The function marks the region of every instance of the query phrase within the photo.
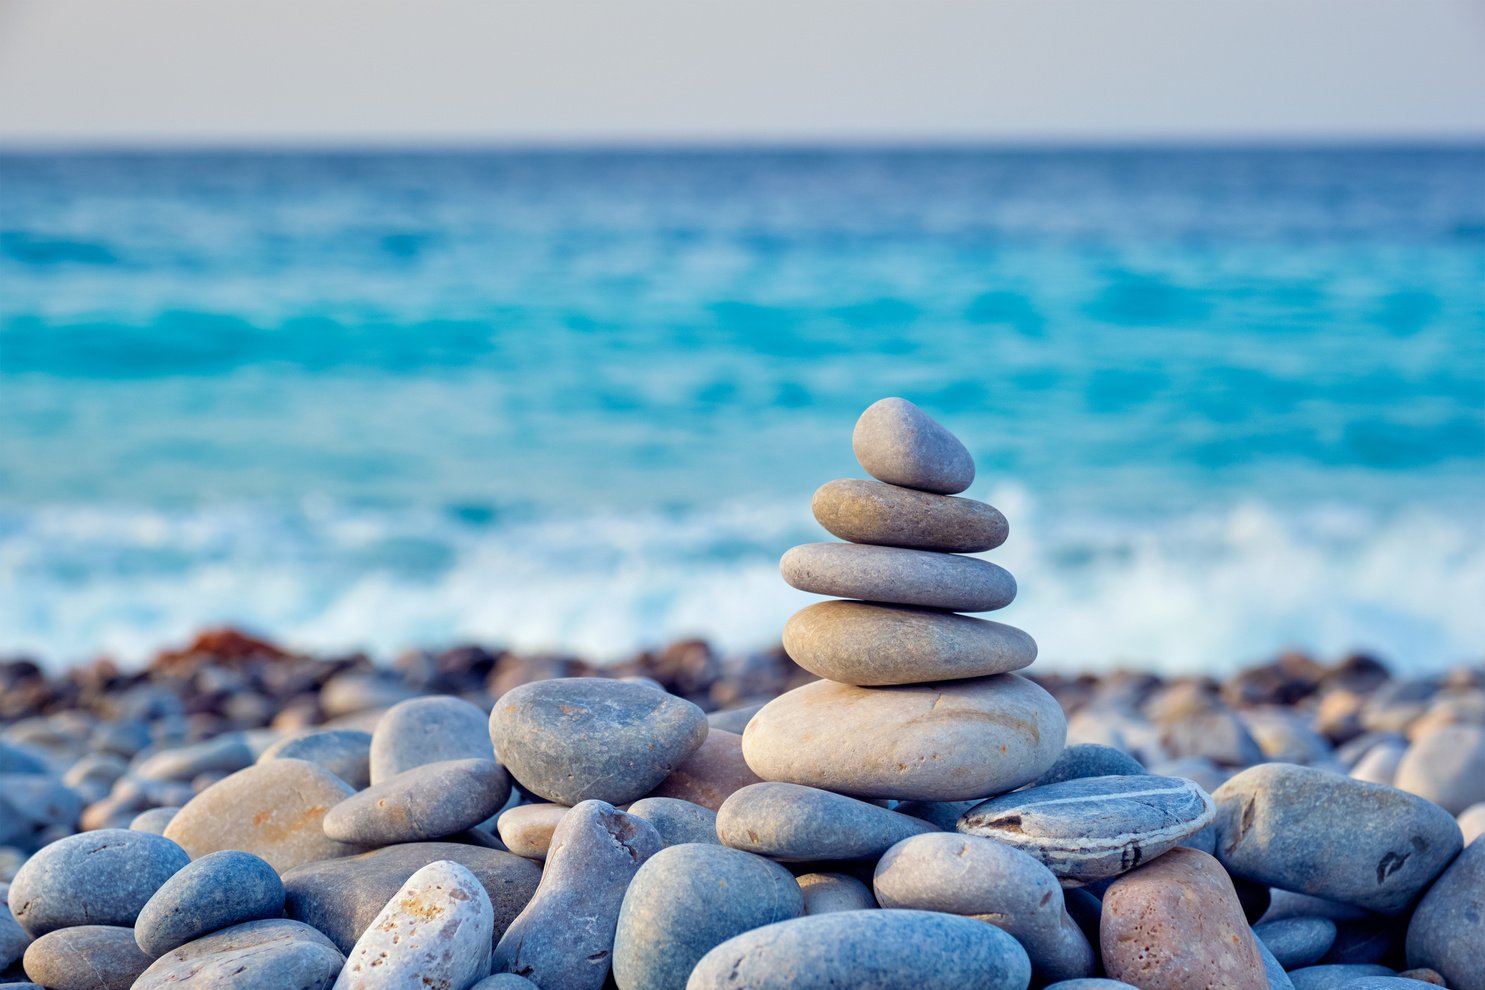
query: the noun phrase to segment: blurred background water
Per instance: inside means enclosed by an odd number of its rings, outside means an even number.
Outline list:
[[[1018,575],[1021,597],[999,616],[1034,633],[1048,665],[1072,670],[1129,661],[1171,671],[1220,671],[1291,646],[1329,654],[1364,648],[1407,670],[1479,659],[1485,629],[1485,149],[1321,150],[11,154],[0,164],[0,651],[65,664],[105,653],[133,662],[209,623],[235,622],[302,648],[393,650],[471,640],[608,657],[694,633],[733,650],[769,645],[805,596],[782,585],[775,560],[790,544],[825,537],[808,516],[812,489],[833,477],[859,475],[848,444],[855,415],[884,394],[910,397],[961,435],[980,465],[972,496],[992,500],[1011,518],[1011,541],[990,555]]]

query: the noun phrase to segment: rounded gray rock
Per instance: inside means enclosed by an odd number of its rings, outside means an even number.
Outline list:
[[[1016,596],[1016,582],[1007,570],[980,558],[918,550],[844,543],[814,543],[793,547],[780,559],[780,572],[786,582],[799,590],[828,596],[963,612],[982,612],[1005,608]]]
[[[193,990],[246,990],[250,988],[273,988],[277,990],[329,990],[345,962],[343,954],[322,934],[311,927],[295,921],[278,919],[248,922],[196,939],[158,958],[137,980],[131,990],[171,990],[185,986]]]
[[[367,787],[370,783],[370,754],[372,735],[368,732],[342,729],[316,732],[292,736],[270,745],[258,758],[259,763],[280,759],[301,759],[322,766],[357,790]],[[483,731],[483,713],[480,713],[480,724]]]
[[[876,866],[873,887],[877,902],[884,908],[903,908],[936,911],[985,920],[1013,936],[1028,953],[1037,980],[1048,981],[1086,977],[1095,972],[1096,956],[1087,938],[1066,911],[1060,883],[1044,865],[1021,851],[985,838],[936,832],[907,839],[889,849]]]
[[[858,462],[872,476],[887,483],[934,493],[950,495],[964,491],[972,484],[975,474],[974,460],[962,443],[949,431],[912,402],[898,397],[888,397],[873,403],[859,417],[853,430],[852,447]]]
[[[1430,888],[1416,908],[1407,929],[1406,954],[1409,967],[1430,967],[1444,976],[1451,990],[1485,990],[1485,961],[1481,957],[1481,947],[1485,945],[1485,836],[1471,842]]]
[[[1343,990],[1356,980],[1364,978],[1395,975],[1394,971],[1384,966],[1373,964],[1327,964],[1296,969],[1288,974],[1295,990]]]
[[[1138,775],[1079,778],[1002,795],[975,806],[960,818],[958,831],[990,838],[1028,853],[1048,867],[1054,875],[1071,883],[1084,883],[1125,873],[1165,852],[1204,829],[1215,817],[1214,799],[1191,780],[1142,774]]]
[[[134,936],[140,948],[153,959],[202,935],[248,921],[281,917],[284,904],[284,888],[277,873],[266,861],[243,851],[219,851],[194,860],[165,882],[142,908],[135,923]]]
[[[813,674],[838,682],[866,686],[903,684],[977,677],[1023,669],[1035,660],[1038,646],[1030,636],[1014,626],[955,613],[854,601],[832,600],[813,604],[794,614],[783,627],[783,645],[790,658]]]
[[[467,701],[453,696],[429,696],[402,701],[388,709],[376,726],[370,749],[370,782],[375,785],[413,768],[427,764],[462,759],[494,759],[485,711]]]
[[[744,787],[725,800],[717,816],[717,832],[724,845],[781,860],[799,862],[875,858],[908,836],[937,831],[931,823],[833,792],[791,783],[765,782]]]
[[[201,742],[163,749],[141,760],[133,769],[132,775],[145,780],[159,780],[188,781],[202,773],[212,771],[236,772],[254,763],[254,754],[242,733],[228,733]]]
[[[169,838],[123,829],[105,829],[68,836],[47,846],[30,858],[17,872],[10,886],[8,901],[13,916],[33,937],[75,925],[132,926],[141,909],[164,883],[190,861],[187,852]]]
[[[708,808],[681,799],[661,797],[648,797],[632,803],[626,810],[630,814],[645,819],[654,827],[666,847],[692,843],[721,844],[716,827],[717,813]]]
[[[1003,514],[988,504],[970,499],[930,493],[869,480],[843,479],[827,483],[815,492],[811,507],[816,520],[832,535],[852,543],[890,546],[958,553],[972,553],[992,550],[1005,542],[1009,527]]]
[[[633,878],[624,897],[617,925],[613,962],[614,978],[620,990],[683,990],[691,971],[708,951],[735,935],[769,924],[797,917],[803,912],[803,896],[793,876],[781,866],[759,856],[719,846],[694,844],[669,847],[652,856]]]
[[[1401,758],[1393,782],[1394,786],[1427,799],[1456,816],[1472,805],[1485,800],[1485,725],[1441,725],[1417,738]]]
[[[704,956],[686,983],[687,990],[813,990],[848,987],[871,990],[1027,990],[1031,967],[1024,950],[1009,934],[981,921],[939,913],[911,910],[867,910],[808,916],[755,929],[725,941]]]
[[[153,958],[142,952],[136,944],[131,928],[99,925],[83,925],[55,930],[33,941],[26,951],[23,965],[27,977],[50,990],[129,990],[135,980],[153,963]]]
[[[550,801],[571,806],[594,799],[616,804],[628,803],[649,793],[700,747],[709,729],[704,713],[690,702],[645,686],[601,678],[564,678],[523,684],[500,697],[490,717],[489,730],[501,763],[524,788]]]
[[[1122,981],[1103,978],[1080,978],[1047,985],[1043,990],[1140,990],[1133,985]]]
[[[804,898],[804,914],[823,914],[841,911],[874,909],[879,906],[870,887],[854,877],[839,873],[820,872],[799,875],[796,879]]]
[[[1336,940],[1337,930],[1335,922],[1327,918],[1311,916],[1302,916],[1262,922],[1253,926],[1254,933],[1286,970],[1313,965],[1324,957]]]
[[[491,817],[505,804],[510,792],[510,780],[500,766],[490,759],[461,759],[417,766],[352,795],[330,809],[324,816],[323,827],[328,838],[355,845],[372,846],[434,840],[469,829]]]
[[[522,977],[508,973],[502,973],[493,975],[473,985],[469,990],[538,990],[537,985]]]
[[[1035,787],[1045,786],[1069,780],[1094,777],[1139,775],[1147,772],[1144,766],[1122,750],[1099,744],[1086,743],[1068,746],[1049,769],[1030,786]]]
[[[8,893],[8,884],[0,884],[0,973],[21,959],[26,948],[32,940],[30,935],[15,921],[4,898]]]
[[[130,822],[128,827],[132,830],[162,835],[180,808],[175,806],[166,806],[149,809],[135,816]]]

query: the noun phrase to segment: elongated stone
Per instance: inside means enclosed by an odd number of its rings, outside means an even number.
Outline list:
[[[970,499],[934,494],[874,481],[855,479],[843,479],[829,482],[817,490],[811,503],[815,519],[834,536],[852,543],[902,547],[956,553],[972,553],[990,550],[1004,543],[1009,530],[1005,517],[991,505]]]
[[[717,812],[685,800],[661,797],[648,797],[632,803],[627,809],[628,813],[644,819],[654,827],[666,847],[692,843],[721,844],[716,828]]]
[[[409,699],[392,706],[380,719],[373,734],[369,754],[370,782],[375,785],[419,766],[452,760],[494,758],[485,712],[471,703],[456,697],[441,695]]]
[[[1022,630],[997,622],[947,612],[853,601],[830,600],[813,604],[794,614],[783,627],[783,644],[791,659],[812,673],[837,682],[866,686],[878,686],[969,678],[1019,670],[1031,664],[1038,653],[1035,641]]]
[[[957,830],[995,840],[1030,854],[1067,882],[1084,883],[1124,873],[1162,854],[1204,829],[1216,817],[1214,799],[1191,780],[1141,774],[1080,778],[1003,795],[975,806],[961,817]]]
[[[497,831],[502,841],[510,852],[522,857],[539,861],[544,860],[551,843],[552,836],[558,824],[571,808],[567,806],[549,803],[534,803],[511,808],[501,813],[497,820]]]
[[[328,810],[322,823],[327,837],[347,843],[369,846],[433,840],[461,832],[489,818],[503,806],[511,790],[508,776],[494,761],[486,758],[451,760],[414,767],[355,794]]]
[[[352,730],[329,730],[292,736],[270,745],[258,758],[259,763],[285,758],[302,759],[321,766],[338,776],[353,788],[362,789],[370,784],[370,749],[373,737],[368,732]],[[483,728],[483,714],[479,722]]]
[[[1002,674],[984,678],[926,684],[868,688],[818,680],[777,697],[754,716],[743,736],[744,754],[751,768],[763,779],[796,783],[858,797],[951,802],[1002,793],[1034,780],[1054,763],[1063,747],[1067,725],[1060,706],[1046,691],[1017,674]]]
[[[1485,838],[1476,838],[1452,863],[1425,894],[1413,914],[1406,934],[1406,954],[1409,967],[1430,967],[1444,976],[1449,987],[1455,990],[1485,990],[1485,964],[1481,958],[1481,946],[1485,944]]]
[[[716,831],[725,845],[785,861],[812,861],[876,858],[893,845],[909,836],[937,830],[930,823],[846,796],[824,790],[789,783],[767,782],[745,787],[730,797],[717,814]]]
[[[11,883],[7,897],[14,919],[34,937],[62,928],[84,925],[132,927],[142,908],[166,881],[190,862],[187,852],[169,838],[122,829],[105,829],[68,836],[45,847],[21,866]]]
[[[279,919],[248,922],[193,940],[161,956],[138,979],[131,990],[176,990],[182,986],[197,990],[246,990],[250,988],[290,988],[294,990],[328,990],[339,974],[346,958],[324,935],[309,926],[296,921]]]
[[[127,990],[154,960],[137,946],[131,928],[94,925],[85,925],[56,930],[32,942],[25,953],[23,966],[27,977],[50,990]]]
[[[785,581],[799,590],[828,596],[963,612],[991,611],[1007,606],[1016,596],[1016,582],[1007,570],[979,558],[917,550],[846,543],[814,543],[794,547],[782,556],[779,569]]]
[[[285,895],[280,877],[266,861],[241,851],[219,851],[196,859],[172,876],[147,902],[136,920],[133,935],[141,949],[152,959],[205,934],[245,922],[282,916]]]
[[[872,476],[888,483],[926,491],[952,495],[968,488],[975,477],[974,461],[962,443],[949,431],[912,402],[896,396],[876,401],[861,414],[853,430],[852,446],[859,463]]]

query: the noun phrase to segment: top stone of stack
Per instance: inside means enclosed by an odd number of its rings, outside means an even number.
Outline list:
[[[895,396],[878,400],[865,410],[856,423],[852,440],[853,450],[861,466],[872,476],[889,484],[950,496],[965,491],[974,481],[975,468],[971,454],[955,436],[910,401]]]

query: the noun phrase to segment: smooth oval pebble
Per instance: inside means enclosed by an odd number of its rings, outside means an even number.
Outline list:
[[[558,824],[569,810],[568,806],[549,803],[537,803],[515,806],[501,813],[497,820],[497,831],[502,841],[510,852],[529,859],[544,860],[551,843],[551,838]]]
[[[469,990],[538,990],[537,985],[522,977],[507,972],[490,976],[472,986]]]
[[[1063,880],[1084,883],[1122,874],[1164,853],[1208,826],[1216,816],[1214,800],[1194,782],[1181,778],[1141,775],[1078,778],[1003,795],[975,806],[962,816],[957,827],[960,832],[991,838],[1032,855]]]
[[[157,959],[138,979],[131,990],[172,990],[186,985],[191,990],[248,990],[254,988],[281,990],[329,990],[344,964],[344,956],[324,935],[307,925],[292,920],[275,919],[247,922],[189,942]]]
[[[1044,689],[1014,673],[932,684],[869,688],[822,681],[806,684],[773,700],[756,714],[743,734],[743,750],[750,767],[763,779],[796,783],[859,797],[931,801],[962,800],[1003,793],[1036,779],[1054,763],[1063,748],[1067,723],[1059,705]]]
[[[1393,782],[1394,786],[1429,800],[1456,816],[1472,805],[1485,800],[1485,725],[1445,725],[1431,730],[1414,741],[1401,758]]]
[[[761,926],[798,917],[803,911],[803,896],[793,876],[784,868],[762,857],[718,846],[691,844],[666,848],[650,858],[633,878],[624,896],[618,920],[614,946],[613,975],[620,990],[682,990],[698,961],[711,949],[734,936]]]
[[[1304,916],[1263,922],[1253,926],[1254,933],[1269,949],[1280,964],[1287,970],[1316,964],[1329,950],[1336,940],[1337,928],[1335,922],[1323,917]]]
[[[724,845],[785,861],[849,860],[875,858],[906,837],[936,830],[930,823],[830,791],[790,783],[766,782],[743,788],[730,797],[717,814],[717,832]]]
[[[141,909],[163,884],[190,861],[186,850],[165,837],[122,829],[105,829],[68,836],[44,847],[21,866],[10,884],[8,904],[15,920],[33,936],[78,925],[132,926]]]
[[[884,908],[907,908],[942,912],[985,920],[1013,936],[1028,953],[1035,977],[1041,982],[1090,976],[1095,970],[1094,949],[1065,909],[1062,890],[1056,877],[1039,862],[1023,852],[986,838],[937,832],[906,839],[889,849],[876,866],[873,883],[876,900]]]
[[[1386,966],[1372,964],[1328,964],[1296,969],[1288,974],[1295,990],[1343,990],[1356,981],[1363,978],[1393,976],[1395,972]]]
[[[1425,894],[1412,915],[1406,934],[1406,956],[1409,967],[1428,967],[1442,974],[1451,990],[1485,990],[1485,961],[1480,950],[1485,944],[1485,838],[1476,838],[1452,863]]]
[[[460,698],[443,695],[415,698],[399,702],[387,710],[375,727],[369,753],[370,784],[375,785],[419,766],[461,759],[495,759],[488,729],[488,717],[484,710]]]
[[[634,802],[626,809],[628,813],[644,819],[654,827],[666,847],[690,843],[721,844],[716,827],[717,813],[694,803],[673,798],[650,797]]]
[[[501,762],[524,788],[552,802],[573,806],[588,799],[623,804],[647,795],[701,746],[709,728],[704,714],[696,705],[646,686],[601,678],[563,678],[524,684],[506,693],[496,704],[490,718],[490,733]]]
[[[132,830],[162,835],[180,808],[172,806],[154,808],[143,812],[131,819],[128,828]]]
[[[862,413],[853,428],[852,443],[853,451],[862,468],[880,481],[915,489],[949,495],[964,491],[972,484],[975,474],[974,462],[967,449],[954,435],[915,404],[901,397],[889,397],[876,401]]]
[[[1446,811],[1427,801],[1392,787],[1362,782],[1322,770],[1288,764],[1261,764],[1237,774],[1213,794],[1217,807],[1217,857],[1232,875],[1288,890],[1336,900],[1385,913],[1401,912],[1437,877],[1463,846],[1459,826]]]
[[[136,945],[132,929],[124,927],[84,925],[56,930],[40,937],[26,949],[23,966],[27,977],[50,990],[127,990],[154,960]]]
[[[279,876],[267,862],[248,853],[232,850],[210,853],[189,863],[163,884],[139,913],[133,932],[138,945],[152,959],[205,934],[248,921],[281,917],[286,896]]]
[[[1043,990],[1140,990],[1135,985],[1121,981],[1102,978],[1080,978],[1047,985]]]
[[[1069,780],[1093,777],[1139,775],[1147,772],[1145,767],[1124,751],[1108,746],[1090,743],[1067,746],[1050,769],[1034,782],[1032,787],[1040,787]]]
[[[1005,542],[1009,529],[1004,515],[990,505],[970,499],[929,493],[879,482],[857,479],[842,479],[826,483],[814,493],[811,509],[817,521],[831,534],[847,542],[959,553],[972,553],[992,550]]]
[[[510,792],[510,779],[500,767],[491,759],[461,759],[422,765],[387,779],[353,795],[331,808],[324,816],[323,827],[328,838],[355,845],[370,846],[433,840],[461,832],[490,818],[505,804]]]
[[[818,990],[847,987],[876,990],[1027,990],[1031,969],[1026,953],[1012,937],[985,922],[940,913],[911,910],[866,910],[813,915],[761,927],[731,938],[704,955],[686,983],[687,990]]]
[[[370,750],[373,736],[368,732],[342,729],[307,733],[280,740],[264,750],[257,762],[262,763],[277,759],[300,759],[322,766],[357,790],[367,787],[370,783]],[[481,712],[481,728],[483,728],[483,716]]]
[[[715,811],[719,809],[728,796],[743,787],[761,780],[748,766],[742,752],[742,738],[739,732],[728,731],[717,727],[709,717],[709,732],[700,747],[650,792],[650,796],[676,798],[692,802]]]
[[[336,990],[429,990],[442,987],[451,990],[463,990],[489,974],[494,920],[489,896],[474,875],[455,862],[440,860],[423,867],[413,874],[384,907],[353,948],[335,985]]]
[[[841,543],[814,543],[793,547],[780,559],[780,573],[786,582],[799,590],[828,596],[963,612],[991,611],[1005,607],[1016,597],[1016,582],[1008,571],[980,558],[909,549]]]
[[[871,888],[856,878],[845,874],[820,872],[799,875],[796,879],[804,899],[804,914],[823,914],[841,911],[874,909],[878,906]]]
[[[891,685],[976,677],[1019,670],[1031,664],[1037,656],[1037,645],[1029,635],[1013,626],[954,613],[853,601],[830,600],[813,604],[795,613],[784,625],[783,644],[790,658],[812,673],[833,681],[864,686]]]

